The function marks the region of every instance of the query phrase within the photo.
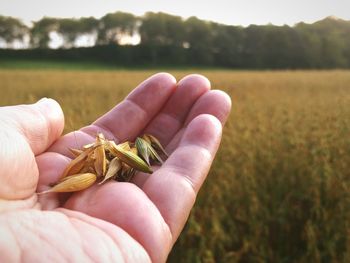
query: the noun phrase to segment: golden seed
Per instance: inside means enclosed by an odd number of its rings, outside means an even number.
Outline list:
[[[91,144],[87,144],[83,146],[83,149],[86,150],[91,148],[94,147],[95,143],[89,143]]]
[[[96,144],[100,145],[99,146],[95,148],[94,153],[95,160],[94,163],[94,167],[96,172],[98,176],[104,176],[106,172],[106,158],[104,146],[104,137],[100,132],[96,138]]]
[[[133,154],[138,155],[138,149],[135,147],[131,147],[130,150],[130,152],[135,153]]]
[[[116,175],[120,169],[121,169],[122,165],[118,157],[116,157],[110,161],[108,170],[103,180],[98,184],[101,184],[105,182],[107,180],[115,176],[117,176]]]
[[[72,175],[68,177],[48,190],[40,193],[38,194],[43,194],[53,192],[74,192],[83,190],[91,186],[95,182],[97,177],[95,174],[91,173],[82,173],[84,174],[80,174]]]
[[[131,150],[130,145],[131,144],[127,141],[125,142],[117,145],[117,146],[125,150],[131,151],[129,150]]]
[[[117,145],[114,141],[106,140],[103,133],[97,134],[95,142],[85,145],[80,149],[69,148],[69,150],[75,157],[66,167],[57,183],[50,189],[41,193],[56,192],[72,192],[82,190],[92,185],[97,179],[97,177],[102,177],[100,184],[112,179],[119,181],[130,181],[136,171],[141,171],[147,173],[153,173],[150,164],[153,161],[163,164],[158,152],[162,152],[166,155],[164,149],[156,138],[150,134],[146,134],[141,137],[136,138],[135,142],[126,141]]]
[[[75,157],[79,156],[83,151],[78,149],[70,148],[68,148],[69,150],[73,155]]]
[[[64,171],[60,178],[63,178],[69,175],[76,174],[80,172],[84,166],[85,165],[85,161],[90,153],[95,149],[93,148],[89,148],[83,152],[78,156],[70,162]]]

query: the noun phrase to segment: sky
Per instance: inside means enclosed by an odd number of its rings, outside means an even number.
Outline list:
[[[346,20],[350,20],[350,0],[230,0],[201,0],[122,0],[25,0],[0,0],[0,15],[12,16],[19,18],[28,25],[33,21],[38,20],[44,16],[59,17],[77,17],[92,16],[99,18],[108,13],[118,11],[122,11],[132,13],[136,15],[141,15],[148,11],[163,12],[181,16],[185,18],[192,16],[197,16],[198,18],[231,25],[238,25],[247,26],[250,24],[255,24],[262,25],[267,24],[282,25],[287,24],[291,26],[301,21],[311,23],[332,15]]]

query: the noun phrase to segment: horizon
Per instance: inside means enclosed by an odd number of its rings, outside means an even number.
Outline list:
[[[100,1],[92,0],[87,3],[80,0],[71,1],[67,0],[63,0],[59,2],[47,0],[43,2],[39,0],[29,0],[24,3],[19,0],[15,0],[8,2],[5,0],[0,0],[1,15],[14,17],[20,19],[28,26],[44,17],[71,18],[90,17],[94,17],[98,19],[107,14],[119,11],[133,14],[136,16],[141,16],[148,12],[161,12],[182,17],[184,19],[194,16],[202,20],[228,25],[242,26],[246,27],[250,25],[266,25],[270,24],[278,26],[286,25],[291,26],[301,22],[306,23],[313,23],[324,19],[328,17],[334,17],[344,20],[350,20],[350,13],[346,11],[350,9],[350,3],[344,0],[336,0],[331,3],[325,0],[318,1],[312,0],[305,3],[300,0],[293,1],[289,1],[282,3],[276,0],[269,0],[262,3],[255,0],[248,1],[238,0],[233,1],[223,0],[209,1],[198,4],[193,0],[189,5],[185,0],[180,0],[170,5],[168,1],[152,0],[146,0],[141,7],[137,0],[133,0],[119,3],[113,0],[104,0],[102,5]],[[80,8],[84,5],[84,9]]]
[[[300,23],[311,24],[328,19],[344,21],[350,22],[350,19],[345,19],[345,18],[333,15],[330,14],[317,20],[309,22],[303,21],[298,21],[291,25],[289,24],[274,24],[270,22],[271,23],[263,24],[255,24],[253,23],[245,25],[236,24],[234,25],[212,20],[204,19],[197,16],[192,16],[202,20],[208,22],[216,23],[228,26],[235,26],[248,27],[252,25],[263,26],[267,25],[280,26],[286,26],[293,27]],[[10,15],[5,15],[1,13],[0,12],[0,16],[9,17],[15,18],[16,19],[24,23],[26,26],[31,27],[33,26],[33,22],[36,22],[44,18],[70,19],[78,19],[82,18],[93,17],[97,19],[101,19],[104,15],[106,15],[110,13],[114,13],[120,11],[120,12],[124,12],[125,11],[116,10],[118,11],[112,11],[103,15],[103,16],[99,17],[89,16],[71,17],[63,16],[65,17],[53,16],[42,16],[41,18],[27,22],[22,19],[19,17],[14,16]],[[129,12],[124,13],[129,13],[137,17],[141,17],[145,15],[149,12],[158,13],[162,13],[170,15],[177,16],[181,17],[181,19],[185,20],[189,18],[190,17],[182,17],[184,16],[169,13],[160,11],[159,12],[155,11],[147,11],[143,14],[139,15]]]
[[[75,47],[89,47],[94,46],[96,39],[96,34],[87,34],[80,36],[75,40]],[[323,21],[328,19],[336,21],[341,21],[350,22],[350,20],[346,20],[342,18],[333,15],[329,15],[313,22],[308,23],[304,21],[300,21],[292,25],[277,25],[269,23],[267,25],[279,27],[283,26],[287,26],[292,28],[296,26],[301,23],[309,24],[311,25],[315,23]],[[62,35],[58,32],[51,32],[50,35],[49,48],[56,49],[61,47],[64,43],[64,39]],[[124,36],[121,40],[121,45],[138,45],[141,41],[141,37],[138,33],[134,32],[134,34],[130,36]],[[12,43],[14,49],[19,49],[28,48],[30,45],[30,39],[28,37],[20,41],[16,41]],[[231,25],[220,23],[220,24],[224,26],[235,26],[245,28],[249,27],[251,25],[262,26],[266,26],[264,25],[251,24],[246,26],[242,25]],[[64,19],[66,18],[71,19],[77,19],[85,17],[85,16],[81,17],[51,17],[49,18]],[[6,42],[0,40],[0,48],[6,47]],[[200,20],[211,23],[218,23],[220,22],[215,21],[207,20],[199,18]],[[174,15],[169,13],[161,12],[153,12],[155,13],[162,13],[170,15]],[[180,16],[179,15],[184,22],[187,18]],[[11,16],[16,19],[20,21],[20,18]],[[32,27],[34,23],[26,26]],[[32,21],[33,22],[40,21],[38,20]],[[96,19],[101,19],[101,17]],[[0,16],[2,15],[0,12]],[[132,14],[136,16],[136,14]],[[147,11],[152,12],[154,11]]]

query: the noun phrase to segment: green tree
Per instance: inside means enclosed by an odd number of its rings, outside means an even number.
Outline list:
[[[53,18],[45,17],[40,20],[36,22],[34,22],[33,26],[31,29],[31,43],[32,47],[48,48],[49,47],[50,37],[50,33],[58,30],[59,25],[57,19]]]
[[[269,47],[263,47],[262,42],[264,38],[265,31],[263,27],[255,25],[251,25],[244,29],[244,35],[242,55],[242,66],[245,68],[261,68],[263,67],[262,60],[262,55],[261,55],[264,49]]]
[[[56,22],[58,22],[58,32],[62,35],[64,43],[63,45],[65,48],[69,48],[74,46],[74,43],[77,37],[80,32],[80,25],[79,20],[75,19],[60,19]]]
[[[305,48],[305,50],[303,58],[305,62],[305,66],[308,68],[320,68],[322,63],[322,41],[318,33],[314,30],[312,25],[307,24],[303,23],[299,23],[294,27],[296,31],[297,31],[301,38],[304,44]]]
[[[95,33],[93,32],[97,31],[99,24],[99,20],[93,17],[83,17],[79,19],[79,24],[80,28],[79,32],[82,34],[91,33]]]
[[[215,64],[222,66],[231,67],[240,67],[242,63],[242,55],[244,34],[244,30],[242,27],[221,25],[222,24],[213,25],[213,47],[215,59]]]
[[[151,45],[165,45],[181,47],[183,46],[185,39],[185,28],[184,23],[181,17],[167,14],[163,13],[158,13],[148,12],[142,19],[142,23],[139,29],[142,44]]]
[[[196,17],[190,17],[185,21],[186,33],[186,41],[190,50],[190,61],[200,64],[212,64],[213,60],[213,35],[212,28],[215,24],[205,21],[201,20]]]
[[[350,26],[349,22],[340,19],[336,19],[332,17],[329,17],[325,19],[317,22],[313,24],[315,30],[320,36],[322,47],[321,51],[322,53],[322,68],[329,68],[342,67],[346,66],[347,62],[345,55],[346,44],[345,37],[349,34],[346,31]]]
[[[117,12],[108,14],[101,18],[99,25],[98,32],[98,44],[120,44],[123,38],[127,36],[133,36],[137,29],[138,19],[133,14],[121,12]]]
[[[28,34],[28,27],[24,25],[21,21],[15,18],[11,17],[0,16],[0,39],[5,42],[7,46],[11,46],[15,40],[23,41],[25,36]]]
[[[98,26],[98,22],[95,18],[91,17],[87,18],[75,19],[60,19],[57,21],[58,25],[58,32],[62,35],[64,42],[64,47],[68,48],[73,47],[75,42],[77,38],[85,34],[93,34],[97,32]]]
[[[291,38],[293,31],[289,26],[277,26],[269,25],[264,27],[263,28],[264,32],[264,36],[261,40],[261,46],[263,47],[260,51],[261,58],[261,62],[264,67],[273,68],[289,68],[293,67],[292,63],[293,59],[292,56],[295,55],[295,49],[293,49],[294,43]]]

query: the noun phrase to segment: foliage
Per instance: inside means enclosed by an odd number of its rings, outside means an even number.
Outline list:
[[[0,14],[0,39],[7,43],[9,47],[15,40],[23,41],[25,36],[28,32],[28,28],[19,20],[15,18],[2,16]]]
[[[51,18],[45,17],[34,23],[30,31],[31,41],[31,47],[44,49],[49,47],[50,35],[54,32],[62,36],[63,41],[62,48],[74,48],[68,53],[77,59],[82,57],[80,50],[75,49],[77,40],[84,35],[91,36],[95,44],[96,49],[92,48],[90,56],[94,56],[94,51],[98,49],[98,54],[105,53],[98,59],[104,61],[106,56],[111,60],[116,60],[121,56],[126,58],[126,65],[131,61],[135,64],[139,64],[147,58],[150,65],[163,65],[163,60],[169,64],[196,65],[251,69],[292,69],[315,68],[319,69],[336,68],[350,68],[350,22],[332,17],[328,17],[313,24],[300,23],[294,26],[252,25],[245,27],[225,25],[202,20],[195,17],[184,19],[180,17],[163,13],[157,13],[149,12],[140,17],[124,12],[108,13],[100,19],[90,18],[73,19],[69,18]],[[12,18],[0,17],[0,37],[6,42],[10,43],[15,39],[22,39],[26,32],[20,21]],[[115,54],[108,55],[111,46],[118,46],[128,43],[125,39],[130,39],[137,34],[141,40],[138,46],[130,49],[118,49],[123,55]]]
[[[295,262],[349,262],[350,182],[350,71],[285,71],[265,72],[198,70],[211,80],[213,89],[224,89],[233,99],[233,111],[224,130],[223,141],[211,171],[199,195],[194,209],[185,228],[170,257],[168,262],[280,262],[284,263]],[[7,95],[0,98],[0,105],[36,102],[40,97],[52,97],[59,101],[66,115],[66,132],[76,129],[91,122],[119,102],[136,85],[154,72],[150,71],[50,71],[20,70],[12,71],[0,70],[0,91]],[[171,71],[178,79],[193,71]]]
[[[162,45],[169,45],[178,46],[182,47],[185,39],[185,30],[183,22],[181,17],[177,16],[170,15],[163,13],[157,13],[149,12],[144,15],[139,31],[141,38],[141,43],[147,45],[153,45],[157,46]]]
[[[97,32],[98,26],[98,20],[92,17],[88,17],[90,18],[70,19],[59,19],[57,22],[58,25],[57,30],[63,37],[64,43],[64,47],[67,48],[74,47],[75,41],[81,36],[85,34],[92,34],[96,32]]]
[[[44,48],[48,48],[49,47],[50,37],[50,33],[58,30],[58,25],[57,20],[58,19],[45,17],[40,20],[33,23],[33,27],[31,29],[31,45],[34,47]]]
[[[99,22],[98,33],[98,44],[119,44],[124,36],[132,36],[135,34],[137,27],[137,18],[133,15],[128,13],[120,12],[111,13],[103,16]]]

